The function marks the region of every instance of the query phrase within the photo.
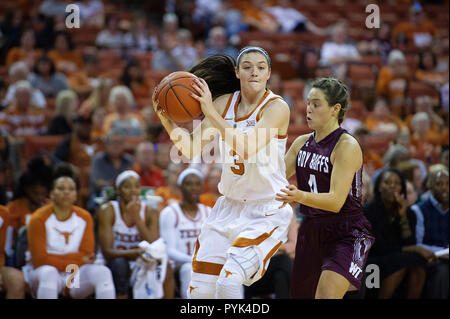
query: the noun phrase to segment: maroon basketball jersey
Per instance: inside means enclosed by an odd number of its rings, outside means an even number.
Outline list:
[[[300,150],[297,156],[296,171],[298,189],[304,191],[316,193],[327,193],[330,189],[331,176],[333,168],[330,160],[331,154],[334,148],[342,134],[347,133],[345,129],[340,127],[316,144],[314,137],[316,132],[314,132]],[[362,187],[362,166],[356,173],[353,179],[351,189],[343,206],[338,214],[346,216],[353,216],[359,214],[363,214],[361,193]],[[300,204],[300,213],[308,217],[321,216],[328,214],[336,214],[332,212],[314,208]]]

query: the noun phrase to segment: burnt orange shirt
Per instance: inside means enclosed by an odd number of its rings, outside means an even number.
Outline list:
[[[15,231],[17,231],[26,224],[27,215],[30,215],[34,212],[29,209],[29,199],[25,198],[20,198],[15,200],[8,203],[7,206],[9,210],[9,222]],[[50,202],[47,198],[47,204]]]
[[[4,265],[5,261],[5,251],[4,251],[6,239],[6,231],[9,224],[8,223],[8,209],[4,206],[0,206],[0,270],[3,265]]]
[[[33,66],[35,61],[43,54],[43,51],[39,49],[34,49],[33,51],[29,52],[24,51],[21,47],[14,47],[9,50],[9,51],[6,58],[6,64],[9,68],[12,64],[19,61],[23,61],[28,62],[31,67]]]
[[[67,265],[74,264],[81,266],[84,264],[83,257],[94,254],[94,243],[95,245],[93,220],[89,212],[77,206],[72,206],[72,213],[65,221],[59,221],[54,214],[52,203],[37,210],[32,216],[28,228],[28,240],[32,263],[35,268],[45,265],[53,266],[61,272],[66,271]],[[52,239],[52,241],[47,240]]]

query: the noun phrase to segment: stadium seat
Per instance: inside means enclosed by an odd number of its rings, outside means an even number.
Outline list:
[[[433,99],[435,99],[435,100],[440,98],[440,94],[438,90],[434,87],[433,86],[423,82],[419,81],[411,81],[409,82],[408,93],[408,97],[413,101],[414,101],[416,97],[425,95],[429,96]]]
[[[21,147],[22,161],[24,163],[28,163],[30,159],[37,155],[42,151],[47,151],[45,152],[53,153],[53,152],[57,146],[66,136],[58,135],[56,136],[30,136],[24,137],[24,142]]]

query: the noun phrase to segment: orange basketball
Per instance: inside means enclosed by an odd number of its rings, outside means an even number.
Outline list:
[[[191,93],[196,93],[191,84],[193,80],[197,77],[191,73],[182,71],[178,71],[170,74],[163,79],[157,87],[155,94],[157,100],[165,115],[172,120],[179,123],[183,123],[191,121],[198,117],[202,112],[199,102],[189,95]]]

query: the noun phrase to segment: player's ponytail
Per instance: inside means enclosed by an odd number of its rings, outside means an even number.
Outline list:
[[[344,117],[349,107],[349,102],[350,98],[348,90],[345,84],[339,80],[335,78],[319,78],[313,82],[311,87],[319,89],[323,92],[328,103],[330,107],[340,103],[341,107],[338,116],[338,120],[339,126],[343,121]]]
[[[213,100],[222,95],[234,92],[240,90],[240,81],[236,76],[235,72],[236,62],[231,56],[223,54],[217,54],[202,60],[190,69],[189,72],[194,74],[199,77],[204,79],[207,83],[212,95]]]

